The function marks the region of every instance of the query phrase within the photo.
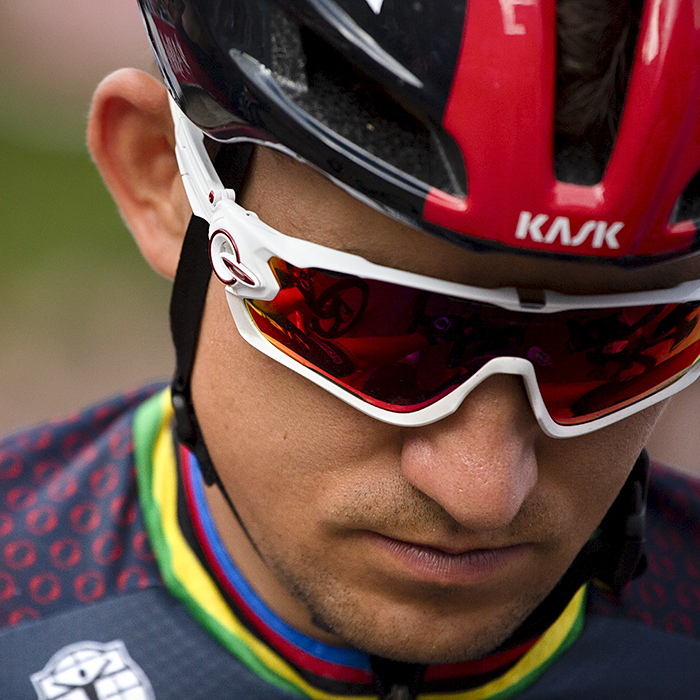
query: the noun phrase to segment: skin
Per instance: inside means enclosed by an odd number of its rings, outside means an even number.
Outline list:
[[[561,440],[545,437],[535,420],[519,378],[493,375],[476,388],[453,415],[429,426],[408,429],[389,426],[366,416],[247,345],[238,334],[225,301],[223,285],[214,277],[210,283],[192,381],[194,404],[210,454],[257,550],[251,545],[216,488],[207,494],[216,524],[234,561],[265,601],[288,623],[317,639],[407,661],[450,663],[483,655],[506,639],[554,586],[603,517],[625,481],[661,410],[661,404],[592,434]],[[697,274],[696,261],[632,271],[537,261],[514,256],[473,254],[388,219],[350,197],[308,167],[273,152],[258,149],[241,202],[265,222],[287,234],[357,253],[378,263],[481,286],[547,287],[571,293],[598,293],[669,286]],[[147,260],[161,275],[174,276],[182,240],[191,213],[181,185],[173,152],[174,141],[164,88],[146,74],[124,70],[107,78],[96,91],[87,137],[93,156]]]

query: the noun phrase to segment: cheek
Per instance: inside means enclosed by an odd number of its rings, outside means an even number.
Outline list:
[[[329,491],[341,488],[341,482],[357,463],[372,461],[395,444],[398,431],[366,417],[300,376],[253,348],[240,337],[232,318],[220,282],[212,280],[202,323],[196,361],[192,379],[192,393],[198,419],[211,457],[235,498],[237,506],[256,513],[294,509],[308,513],[314,510],[313,504],[328,502]]]
[[[598,525],[622,488],[664,407],[662,403],[611,426],[578,438],[560,439],[542,438],[538,451],[538,462],[540,469],[540,482],[542,489],[552,487],[555,492],[565,495],[569,519],[569,529],[578,546],[582,546]]]

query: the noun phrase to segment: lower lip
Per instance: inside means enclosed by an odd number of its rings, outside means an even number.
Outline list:
[[[418,578],[425,581],[447,585],[461,585],[478,583],[493,579],[518,563],[526,553],[526,544],[493,549],[478,549],[457,553],[450,553],[430,547],[413,544],[379,535],[371,534],[372,539],[397,562],[410,572],[412,578]]]

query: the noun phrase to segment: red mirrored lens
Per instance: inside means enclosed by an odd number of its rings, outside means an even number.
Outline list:
[[[374,280],[367,280],[317,269],[299,269],[275,257],[269,261],[282,289],[272,301],[246,301],[252,319],[262,334],[286,354],[323,375],[369,403],[394,412],[414,411],[432,404],[464,382],[494,357],[526,357],[534,366],[540,392],[552,419],[561,424],[583,423],[608,414],[653,393],[685,373],[700,356],[700,302],[560,312],[552,314],[520,312]]]

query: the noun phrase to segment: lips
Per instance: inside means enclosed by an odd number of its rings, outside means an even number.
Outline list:
[[[483,582],[501,575],[521,561],[530,547],[523,544],[484,548],[473,548],[462,551],[403,541],[371,532],[369,536],[376,546],[413,578],[446,585],[454,584],[463,585]]]

